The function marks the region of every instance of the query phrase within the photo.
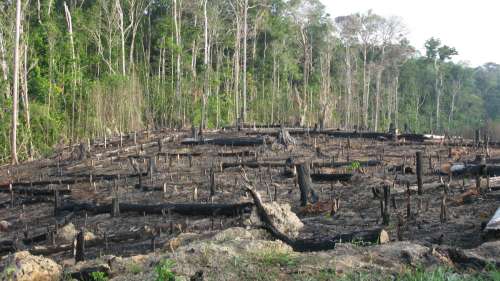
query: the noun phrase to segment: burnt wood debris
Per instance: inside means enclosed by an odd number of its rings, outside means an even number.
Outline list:
[[[58,149],[53,156],[19,165],[0,166],[0,256],[25,249],[33,254],[59,258],[71,255],[78,262],[93,259],[102,254],[131,255],[156,251],[181,233],[188,232],[200,233],[244,226],[264,228],[271,236],[302,252],[332,250],[340,243],[356,243],[360,245],[370,245],[398,240],[412,240],[457,244],[465,248],[498,237],[498,200],[500,196],[500,145],[487,137],[476,136],[471,140],[411,133],[344,131],[335,129],[256,125],[248,126],[242,124],[238,128],[228,127],[220,131],[205,131],[195,127],[187,131],[166,129],[134,132],[84,141]],[[306,226],[294,237],[279,230],[269,209],[270,203],[279,205],[288,204]],[[99,268],[85,268],[70,275],[83,280],[96,271],[107,272]],[[245,225],[253,210],[257,212],[261,225]],[[61,240],[62,235],[72,226],[71,240]],[[463,231],[459,218],[472,226]]]

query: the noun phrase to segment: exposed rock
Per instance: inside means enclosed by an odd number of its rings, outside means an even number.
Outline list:
[[[11,226],[11,223],[8,222],[4,220],[0,221],[0,232],[6,232],[8,231],[10,226]]]
[[[67,244],[72,243],[74,239],[78,232],[73,223],[69,223],[63,227],[58,230],[56,238],[59,242],[63,244]],[[92,232],[86,231],[85,230],[84,238],[87,242],[88,241],[96,239],[96,237]]]
[[[70,223],[66,225],[58,230],[56,238],[59,242],[59,243],[63,243],[67,244],[68,243],[72,243],[77,233],[77,231],[73,223]]]
[[[92,232],[86,231],[85,231],[84,235],[84,239],[87,241],[93,240],[97,238],[96,237]]]
[[[263,206],[270,218],[275,227],[282,232],[292,237],[297,237],[299,232],[304,226],[304,225],[294,212],[292,212],[289,204],[278,204],[276,201],[271,203],[264,203]],[[250,226],[258,226],[263,225],[257,213],[257,211],[254,207],[250,217],[244,222],[245,225]]]
[[[11,258],[11,262],[4,268],[4,275],[1,276],[1,281],[59,281],[62,277],[62,271],[60,266],[52,260],[47,258],[32,255],[26,251],[15,253]]]

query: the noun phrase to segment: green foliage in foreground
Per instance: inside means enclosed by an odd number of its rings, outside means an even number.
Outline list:
[[[91,275],[92,281],[105,281],[109,280],[106,274],[107,273],[101,272],[97,271],[99,272],[92,272]]]
[[[356,272],[343,275],[337,275],[334,270],[328,270],[320,271],[316,274],[310,275],[303,275],[299,274],[295,276],[294,280],[309,281],[375,281],[395,280],[402,281],[500,281],[500,271],[497,269],[493,269],[485,270],[485,272],[467,273],[455,272],[454,270],[444,267],[438,267],[438,268],[428,271],[422,268],[412,269],[398,275],[393,275],[381,273]]]
[[[156,281],[174,281],[178,280],[176,275],[172,270],[172,269],[175,264],[175,262],[171,260],[167,259],[166,260],[162,260],[154,269],[156,273],[155,280]]]

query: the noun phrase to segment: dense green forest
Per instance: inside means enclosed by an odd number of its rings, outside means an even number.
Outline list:
[[[19,82],[14,83],[16,48],[16,0],[5,0],[0,4],[0,162],[10,160],[14,88],[18,88],[19,102],[17,141],[19,159],[44,155],[59,143],[77,142],[83,138],[117,134],[143,128],[202,126],[210,129],[233,124],[238,121],[269,124],[276,123],[349,129],[386,130],[391,122],[401,129],[407,126],[413,131],[459,134],[500,121],[500,65],[490,63],[477,68],[452,61],[459,51],[436,38],[430,38],[425,45],[425,53],[417,52],[422,46],[410,46],[403,20],[396,18],[384,18],[371,11],[332,18],[319,0],[21,0],[18,58]]]

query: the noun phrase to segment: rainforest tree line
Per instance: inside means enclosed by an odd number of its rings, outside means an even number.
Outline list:
[[[404,23],[398,18],[384,18],[371,11],[332,18],[318,0],[9,0],[0,2],[0,161],[11,161],[12,141],[17,145],[17,155],[22,159],[43,155],[58,144],[78,142],[84,138],[117,134],[145,128],[198,126],[216,128],[240,122],[330,127],[347,129],[386,130],[391,122],[400,129],[407,127],[413,131],[457,134],[500,121],[500,65],[490,63],[478,68],[451,61],[459,51],[436,38],[430,38],[425,45],[425,53],[420,53],[407,41]]]

